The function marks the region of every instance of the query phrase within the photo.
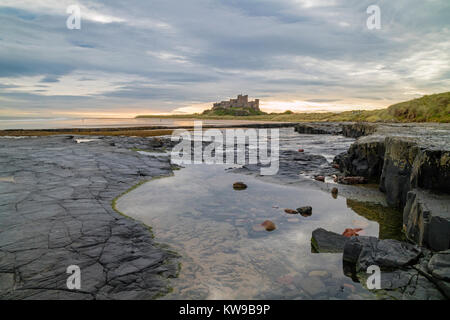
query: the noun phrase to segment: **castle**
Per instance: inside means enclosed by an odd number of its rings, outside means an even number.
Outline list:
[[[242,95],[238,95],[237,99],[232,99],[228,101],[223,101],[219,103],[215,103],[213,104],[213,108],[212,110],[222,109],[239,108],[245,108],[252,109],[256,111],[260,111],[259,106],[259,99],[255,99],[254,101],[248,101],[248,95],[244,95],[246,96]]]

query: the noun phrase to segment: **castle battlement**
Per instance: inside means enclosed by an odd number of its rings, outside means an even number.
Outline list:
[[[219,109],[240,108],[247,108],[252,109],[258,111],[260,111],[259,106],[260,99],[256,99],[253,101],[248,101],[248,95],[242,95],[242,94],[237,96],[237,99],[231,99],[228,101],[223,101],[218,103],[214,103],[213,106],[213,110]]]

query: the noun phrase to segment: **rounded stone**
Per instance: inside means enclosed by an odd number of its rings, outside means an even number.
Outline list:
[[[276,228],[276,224],[269,220],[264,221],[261,225],[261,226],[265,228],[265,230],[270,232],[275,230]]]
[[[247,185],[245,183],[241,182],[237,182],[233,184],[233,188],[236,190],[243,190],[247,189]]]
[[[312,215],[312,207],[310,206],[307,206],[299,208],[297,210],[298,214],[299,212],[302,216],[307,217],[308,217]]]

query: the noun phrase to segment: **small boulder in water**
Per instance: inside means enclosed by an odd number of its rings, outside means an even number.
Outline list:
[[[248,187],[247,186],[245,183],[241,182],[237,182],[233,184],[233,188],[236,190],[244,190]]]
[[[302,152],[300,153],[304,152],[304,149],[299,149],[298,152]]]
[[[284,209],[285,213],[290,214],[297,214],[299,213],[295,210],[291,209],[285,209],[285,211]]]
[[[264,221],[261,225],[261,226],[265,228],[265,230],[270,232],[275,230],[276,228],[276,224],[269,220]]]
[[[298,207],[297,212],[299,212],[302,216],[307,217],[308,217],[312,215],[312,207],[310,206],[307,206],[299,208]]]
[[[336,199],[338,195],[338,188],[334,187],[333,189],[332,187],[331,193],[333,198]]]
[[[325,182],[325,177],[323,176],[317,176],[314,178],[316,181]]]

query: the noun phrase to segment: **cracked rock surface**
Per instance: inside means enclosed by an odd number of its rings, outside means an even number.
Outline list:
[[[171,145],[170,140],[127,137],[87,137],[84,143],[79,143],[71,136],[44,137],[14,139],[0,138],[0,299],[151,299],[168,292],[168,278],[176,276],[178,270],[175,260],[175,255],[157,245],[148,227],[116,212],[112,206],[112,201],[140,181],[171,174],[172,168],[168,157],[138,153],[129,149],[141,149],[151,151],[162,151]],[[69,265],[78,265],[81,271],[81,290],[68,290],[66,283],[69,276],[66,272]]]

